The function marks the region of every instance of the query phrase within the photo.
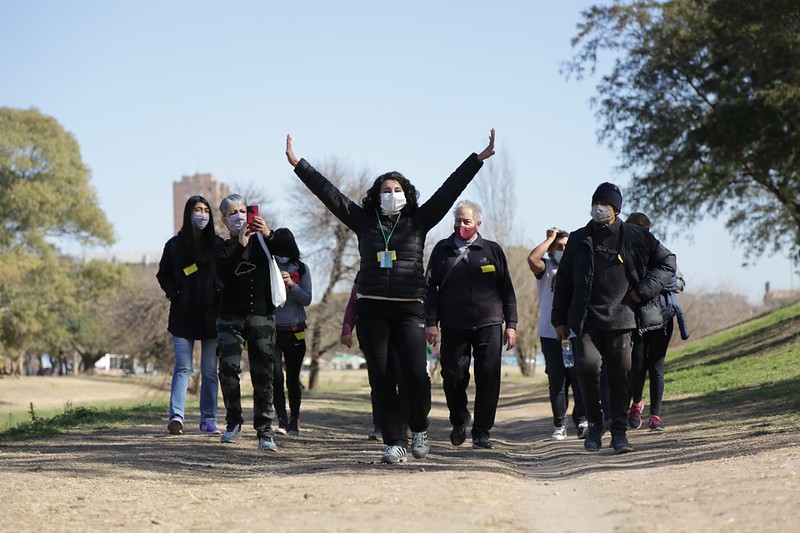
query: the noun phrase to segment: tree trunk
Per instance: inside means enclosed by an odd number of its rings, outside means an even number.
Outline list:
[[[311,362],[309,368],[309,380],[308,389],[313,390],[317,387],[319,375],[319,359],[321,355],[320,350],[320,341],[322,333],[321,330],[320,321],[316,321],[311,328],[312,335],[310,349]]]

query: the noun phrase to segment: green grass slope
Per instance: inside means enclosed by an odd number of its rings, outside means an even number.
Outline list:
[[[757,428],[756,433],[800,429],[800,304],[795,304],[699,340],[680,343],[678,349],[668,353],[665,372],[665,417],[670,412],[681,413],[689,418],[714,416],[725,422]]]

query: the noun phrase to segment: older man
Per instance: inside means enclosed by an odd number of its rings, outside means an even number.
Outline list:
[[[489,432],[494,423],[499,396],[501,369],[501,355],[503,343],[508,350],[515,345],[517,316],[515,295],[505,255],[499,244],[482,238],[478,231],[481,224],[481,209],[478,204],[463,200],[454,209],[454,234],[436,244],[429,260],[426,277],[428,287],[425,307],[426,313],[426,336],[429,343],[436,345],[441,330],[440,357],[444,390],[453,427],[450,437],[452,445],[460,446],[466,440],[466,430],[471,418],[466,391],[470,378],[470,359],[474,358],[476,392],[472,430],[473,448],[492,449]]]
[[[671,280],[676,270],[676,257],[643,227],[622,222],[618,217],[622,204],[622,194],[617,186],[607,182],[599,185],[592,197],[591,212],[592,220],[584,227],[572,232],[562,257],[556,281],[551,319],[560,340],[567,339],[571,328],[577,335],[573,342],[579,379],[589,425],[589,433],[584,442],[585,448],[590,451],[600,450],[604,428],[600,397],[601,364],[605,364],[610,395],[612,446],[616,454],[634,451],[626,436],[629,390],[628,373],[631,367],[631,334],[634,329],[642,332],[662,327],[662,318],[658,295]]]

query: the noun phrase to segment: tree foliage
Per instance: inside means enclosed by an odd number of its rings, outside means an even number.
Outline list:
[[[585,11],[573,44],[580,50],[567,66],[568,72],[580,76],[599,65],[598,54],[605,50],[615,57],[612,70],[601,78],[595,103],[603,124],[599,136],[621,151],[621,167],[634,176],[627,195],[635,207],[643,208],[655,219],[683,226],[707,216],[724,216],[731,234],[746,247],[746,257],[784,249],[800,254],[800,4],[794,0],[678,0],[670,1],[616,1],[609,5],[596,5]]]
[[[34,110],[0,109],[0,267],[0,348],[18,359],[26,351],[48,352],[55,355],[65,351],[74,333],[74,320],[80,313],[84,302],[114,288],[120,279],[116,267],[108,264],[81,264],[61,254],[51,242],[52,238],[65,238],[87,243],[112,243],[112,228],[98,204],[96,196],[89,183],[89,171],[82,161],[78,143],[57,121]]]

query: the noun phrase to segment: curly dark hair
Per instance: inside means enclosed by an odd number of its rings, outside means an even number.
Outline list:
[[[380,192],[383,182],[390,180],[396,180],[401,186],[404,192],[406,199],[406,204],[401,211],[401,213],[407,213],[415,210],[418,206],[419,193],[411,182],[400,173],[395,171],[391,171],[377,177],[372,186],[367,190],[366,194],[361,201],[362,208],[369,212],[378,210],[380,206]]]

